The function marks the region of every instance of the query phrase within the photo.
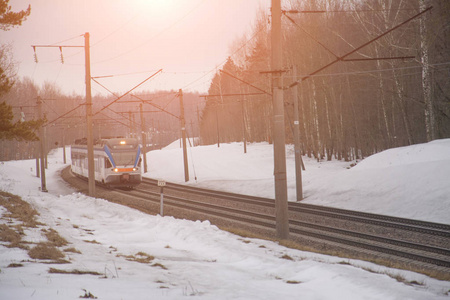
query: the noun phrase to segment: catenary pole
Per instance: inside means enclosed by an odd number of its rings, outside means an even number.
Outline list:
[[[296,183],[296,195],[297,201],[301,201],[303,198],[302,179],[302,175],[301,170],[302,160],[300,150],[299,121],[299,115],[298,92],[298,86],[294,86],[292,93],[294,104],[294,141],[295,161]],[[295,64],[293,67],[293,71],[294,81],[297,77],[297,70]]]
[[[273,111],[273,126],[274,162],[275,199],[276,216],[276,230],[278,238],[287,239],[289,235],[288,213],[287,192],[286,165],[285,142],[284,107],[283,99],[282,76],[282,52],[281,45],[282,41],[281,36],[281,0],[272,0],[272,19],[271,42],[272,55],[271,60]]]
[[[84,36],[85,38],[85,69],[86,73],[85,77],[86,87],[86,115],[87,135],[88,169],[88,176],[89,196],[95,197],[95,175],[94,162],[93,139],[92,116],[92,108],[91,85],[90,62],[90,51],[89,34],[87,31]]]
[[[146,136],[145,121],[143,115],[143,105],[141,102],[140,107],[140,112],[141,130],[143,156],[144,172],[145,173],[147,173],[147,159],[146,155],[147,151],[147,145]]]
[[[189,177],[188,162],[187,155],[186,134],[186,129],[184,112],[183,95],[182,89],[179,89],[180,107],[180,116],[181,128],[182,136],[183,154],[184,168],[185,178],[185,182],[189,182]]]
[[[39,129],[39,133],[40,165],[40,169],[41,187],[41,191],[44,192],[48,192],[47,188],[46,187],[45,164],[45,148],[44,150],[45,144],[45,137],[43,125],[41,125]],[[38,96],[37,99],[38,118],[42,120],[42,100],[40,96]]]

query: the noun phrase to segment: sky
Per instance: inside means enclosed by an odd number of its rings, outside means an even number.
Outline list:
[[[65,94],[85,95],[85,85],[84,48],[62,48],[63,64],[59,47],[47,48],[36,47],[34,52],[31,45],[74,46],[84,46],[84,33],[90,32],[91,77],[100,77],[98,81],[108,89],[114,92],[126,92],[162,68],[164,70],[139,89],[143,90],[179,90],[206,92],[213,74],[225,61],[232,52],[230,47],[235,40],[251,32],[252,26],[259,10],[269,11],[270,0],[97,0],[33,0],[10,0],[13,11],[25,10],[31,3],[31,14],[22,26],[13,28],[5,32],[0,30],[0,39],[2,43],[11,43],[13,47],[13,58],[18,64],[18,77],[28,76],[39,85],[46,81],[59,86]],[[105,88],[93,82],[92,87],[92,94],[108,94]]]
[[[82,253],[65,252],[69,264],[48,264],[30,259],[24,249],[4,247],[0,241],[0,299],[78,299],[88,293],[100,299],[180,299],[185,297],[204,299],[283,299],[360,300],[447,299],[450,292],[450,282],[437,280],[418,273],[389,268],[367,262],[318,254],[286,248],[274,242],[257,239],[243,238],[221,230],[207,221],[192,221],[149,215],[97,198],[93,198],[74,192],[59,176],[59,171],[64,167],[61,147],[49,155],[49,167],[46,172],[48,193],[39,192],[40,179],[34,176],[35,160],[1,162],[0,167],[0,189],[20,196],[39,212],[38,220],[43,224],[35,228],[24,228],[23,239],[30,242],[30,246],[45,241],[42,230],[54,229],[71,244],[61,248],[74,248]],[[312,159],[305,158],[306,169],[303,173],[306,202],[427,220],[449,224],[450,138],[417,145],[387,150],[359,161],[355,167],[349,168],[353,162],[324,161],[319,163]],[[213,187],[250,194],[260,193],[269,196],[273,189],[273,146],[265,143],[249,144],[245,155],[241,143],[235,143],[189,148],[191,171],[198,177],[187,184]],[[178,141],[166,148],[148,153],[149,171],[146,175],[183,183],[182,153]],[[289,194],[292,194],[294,152],[288,146],[287,153]],[[103,275],[49,274],[49,268],[97,272]],[[14,225],[15,221],[5,216],[5,210],[0,205],[0,224]],[[149,263],[139,263],[131,260],[151,256],[155,258]],[[22,267],[7,267],[12,263],[22,263]]]

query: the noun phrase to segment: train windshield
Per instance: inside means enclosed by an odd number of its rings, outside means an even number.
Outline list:
[[[108,140],[106,144],[109,148],[113,157],[114,161],[117,165],[123,166],[127,166],[134,165],[138,152],[139,148],[138,141],[135,139],[125,138],[127,139],[112,139]]]
[[[137,154],[137,150],[134,151],[128,151],[124,152],[120,151],[120,152],[113,151],[112,154],[114,160],[117,166],[127,166],[134,165],[136,158]]]

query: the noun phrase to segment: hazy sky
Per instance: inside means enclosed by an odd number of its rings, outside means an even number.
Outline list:
[[[178,90],[206,92],[214,72],[210,72],[221,65],[230,54],[230,45],[237,38],[250,31],[260,7],[268,12],[270,7],[270,0],[10,0],[13,11],[23,10],[31,3],[31,15],[22,25],[5,32],[0,30],[0,43],[12,43],[14,59],[18,64],[18,73],[19,77],[28,76],[40,86],[44,81],[54,83],[61,88],[63,93],[85,95],[85,87],[84,48],[61,48],[65,64],[61,63],[60,48],[36,48],[38,63],[35,63],[32,45],[84,45],[84,32],[90,32],[91,56],[91,73],[93,77],[99,76],[116,75],[112,77],[97,79],[104,86],[117,93],[126,92],[158,70],[163,69],[163,73],[146,83],[138,90]],[[92,82],[92,94],[109,94],[104,88]]]

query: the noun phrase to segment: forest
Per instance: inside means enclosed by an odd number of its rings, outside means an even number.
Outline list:
[[[283,80],[286,142],[293,143],[294,97],[298,97],[301,150],[303,154],[319,159],[359,159],[385,149],[450,137],[450,1],[438,0],[394,0],[340,1],[334,0],[300,1],[282,1],[283,63]],[[272,122],[270,16],[261,11],[251,33],[237,39],[232,48],[234,52],[212,80],[201,119],[201,141],[206,144],[237,141],[258,142],[272,140]]]
[[[321,160],[341,159],[345,160],[360,159],[386,149],[450,137],[450,1],[442,0],[290,0],[282,2],[282,48],[283,64],[282,75],[284,97],[286,143],[293,143],[294,103],[298,102],[301,154]],[[234,142],[273,142],[271,47],[270,39],[271,21],[270,11],[260,10],[252,29],[236,39],[230,46],[230,56],[214,75],[206,95],[195,92],[183,94],[186,128],[189,137],[199,137],[199,142],[204,145]],[[94,139],[112,136],[139,136],[143,130],[154,149],[180,138],[180,91],[132,92],[119,99],[114,94],[93,96]],[[84,95],[65,95],[55,84],[47,83],[39,87],[30,78],[15,79],[7,93],[0,94],[0,101],[11,106],[15,121],[45,119],[46,149],[69,144],[86,136],[85,118],[86,112]],[[0,160],[34,158],[38,143],[31,141],[1,140]],[[2,67],[8,64],[7,46],[2,46],[0,53]],[[42,116],[38,116],[37,101],[42,103]]]
[[[107,96],[99,94],[92,97],[93,125],[94,141],[103,138],[128,136],[141,138],[141,132],[143,127],[150,149],[158,149],[172,142],[180,137],[180,102],[179,91],[158,91],[154,92],[142,91],[141,92],[131,93],[123,97],[111,95]],[[86,139],[86,108],[84,96],[76,95],[66,95],[54,84],[48,82],[39,87],[29,78],[23,78],[16,81],[9,92],[0,97],[0,103],[4,102],[11,106],[15,120],[22,118],[27,121],[31,120],[44,119],[45,145],[47,152],[62,145],[71,145],[77,140]],[[36,141],[16,140],[0,140],[0,160],[26,159],[34,158],[40,146]],[[183,93],[183,99],[186,122],[188,133],[198,136],[198,118],[201,107],[198,93]],[[38,99],[41,103],[42,116],[38,116]]]

